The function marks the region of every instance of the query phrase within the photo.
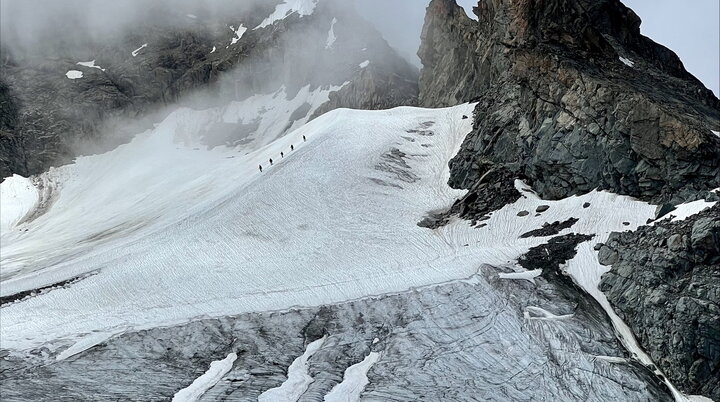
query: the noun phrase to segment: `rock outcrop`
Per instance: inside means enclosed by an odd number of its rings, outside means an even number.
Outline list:
[[[147,128],[166,105],[179,103],[193,107],[206,107],[233,100],[242,100],[256,94],[273,93],[283,86],[289,99],[309,84],[311,89],[345,85],[313,116],[339,107],[375,109],[415,103],[417,98],[417,71],[394,51],[373,27],[340,2],[333,0],[321,0],[310,15],[291,15],[270,25],[255,30],[281,1],[241,3],[224,14],[188,15],[180,10],[147,10],[148,16],[130,31],[112,36],[81,39],[75,44],[62,35],[30,48],[14,47],[6,37],[0,47],[2,70],[0,78],[0,178],[16,173],[27,176],[70,161],[76,155],[109,150]],[[70,79],[65,75],[70,69],[83,72],[82,78]],[[77,65],[92,59],[99,68]],[[203,89],[203,96],[186,96]],[[239,24],[248,29],[238,36]],[[359,66],[367,60],[371,61],[366,69]]]
[[[618,0],[481,0],[473,10],[479,21],[471,20],[455,0],[432,0],[428,8],[419,54],[422,64],[419,101],[422,106],[444,106],[475,101],[474,128],[451,163],[450,186],[468,189],[471,203],[460,199],[448,213],[474,220],[487,213],[487,199],[475,206],[475,187],[509,188],[508,181],[520,177],[545,199],[558,199],[600,188],[666,205],[665,211],[682,202],[708,197],[708,191],[720,187],[720,138],[711,131],[720,129],[720,100],[685,70],[677,55],[640,34],[640,18]],[[662,222],[632,232],[614,233],[600,252],[601,262],[614,268],[604,278],[602,288],[618,313],[625,319],[655,362],[682,391],[720,399],[720,317],[718,307],[720,300],[720,253],[718,225],[720,214],[717,206],[712,210],[678,223]],[[444,214],[428,218],[423,224],[430,227],[448,220]],[[540,232],[562,225],[573,225],[571,221],[546,225]],[[497,171],[511,172],[498,177]]]
[[[720,186],[720,139],[710,131],[720,128],[720,101],[684,68],[675,54],[640,34],[640,18],[617,0],[544,0],[540,1],[482,0],[474,10],[480,21],[472,21],[454,0],[433,0],[429,6],[419,55],[423,64],[420,82],[420,104],[426,106],[442,106],[476,100],[475,126],[451,164],[451,186],[470,189],[494,163],[505,166],[525,178],[543,197],[555,199],[600,188],[649,200],[679,202],[697,197],[697,192]]]
[[[720,401],[720,279],[720,203],[714,207],[683,221],[673,222],[666,220],[657,222],[652,226],[644,226],[633,232],[613,233],[599,251],[600,263],[612,266],[612,270],[603,276],[601,287],[620,316],[626,321],[655,362],[674,383],[686,392],[704,395]]]

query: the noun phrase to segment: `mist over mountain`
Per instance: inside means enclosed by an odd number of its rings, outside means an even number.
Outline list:
[[[0,399],[4,401],[108,400],[241,401],[695,401],[720,400],[720,106],[711,77],[717,62],[683,64],[714,43],[719,22],[701,22],[675,36],[689,14],[717,6],[703,1],[671,16],[664,1],[637,13],[618,0],[395,0],[226,0],[1,1],[0,5]],[[680,56],[655,40],[652,33],[682,42]]]

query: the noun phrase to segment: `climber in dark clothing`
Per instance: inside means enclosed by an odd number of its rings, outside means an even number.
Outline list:
[[[294,147],[292,144],[290,147],[292,152],[293,150],[294,152]]]
[[[306,141],[306,137],[304,134],[303,137],[302,136],[304,143]]]
[[[281,154],[281,158],[284,158],[284,153],[283,152],[279,153]]]
[[[262,169],[262,165],[259,165],[259,171],[262,172],[263,168]]]
[[[270,157],[269,162],[271,166],[273,165],[273,161]]]

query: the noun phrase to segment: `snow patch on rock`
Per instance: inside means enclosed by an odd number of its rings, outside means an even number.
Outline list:
[[[146,48],[149,45],[146,43],[144,44],[138,48],[132,51],[131,53],[133,57],[136,57],[142,49]]]
[[[83,73],[81,71],[77,70],[70,70],[66,73],[66,77],[70,79],[79,79],[83,77]]]
[[[318,0],[285,0],[284,3],[277,5],[275,11],[254,29],[260,29],[266,27],[275,23],[275,22],[286,18],[293,14],[297,14],[301,17],[311,15],[314,11]]]
[[[105,71],[105,69],[97,65],[95,65],[95,60],[90,60],[92,61],[84,62],[78,62],[77,64],[82,66],[90,68],[94,68],[98,69],[102,71]]]
[[[671,211],[668,215],[662,218],[661,220],[669,219],[673,222],[681,221],[686,219],[703,211],[714,206],[718,202],[713,202],[702,200],[698,200],[691,202],[677,205],[675,210]],[[715,191],[720,191],[720,189],[716,189]]]
[[[334,27],[337,22],[337,18],[333,18],[330,29],[328,33],[326,44],[326,49],[331,49],[334,43],[336,42],[337,38],[334,31]]]
[[[240,24],[236,30],[233,26],[230,26],[230,29],[234,32],[235,36],[231,39],[231,43],[229,44],[233,45],[239,41],[243,36],[247,30],[247,28],[242,24]]]
[[[39,199],[39,194],[37,189],[33,184],[31,179],[16,174],[0,182],[0,233],[4,234],[14,228],[17,223],[21,221],[24,216],[34,208]]]

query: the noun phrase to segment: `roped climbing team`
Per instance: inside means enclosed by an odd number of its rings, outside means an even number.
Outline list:
[[[273,166],[273,162],[274,163],[272,158],[270,158],[269,161],[270,166]],[[263,171],[263,167],[261,163],[259,166],[259,171],[261,172]],[[290,148],[291,152],[294,151],[294,145],[292,144],[291,143]],[[306,136],[304,135],[302,136],[303,142],[306,142]],[[284,152],[280,152],[281,158],[284,158]]]

